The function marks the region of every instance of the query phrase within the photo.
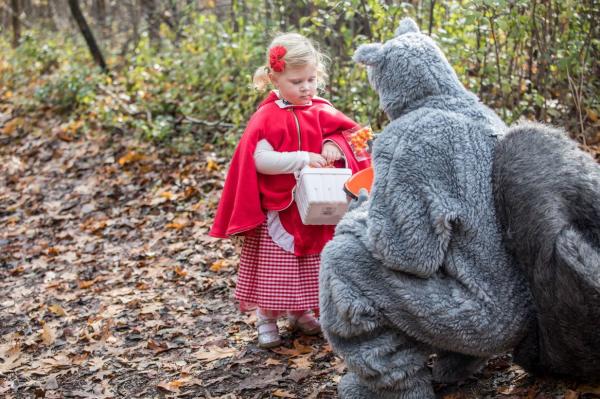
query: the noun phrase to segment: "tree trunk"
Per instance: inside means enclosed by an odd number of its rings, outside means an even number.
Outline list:
[[[94,9],[98,27],[100,32],[100,37],[102,38],[106,37],[106,5],[105,0],[95,0],[94,5]]]
[[[44,6],[45,8],[45,17],[48,22],[47,21],[49,28],[50,29],[55,32],[59,29],[56,23],[53,9],[50,1],[46,1]]]
[[[431,36],[434,20],[434,16],[435,0],[431,0],[430,8],[429,13],[429,21],[428,32],[429,36]]]
[[[140,13],[140,9],[133,1],[128,1],[123,3],[127,9],[128,19],[124,22],[130,26],[132,31],[131,35],[127,34],[127,38],[123,44],[120,52],[121,56],[125,56],[131,43],[134,50],[137,46],[139,41],[140,36],[139,31]]]
[[[141,0],[142,7],[146,17],[148,28],[148,32],[150,41],[156,48],[160,48],[160,21],[158,17],[157,6],[155,0]]]
[[[20,39],[21,33],[21,27],[19,18],[20,14],[19,0],[11,0],[12,18],[13,37],[12,44],[13,48],[18,47]]]
[[[78,0],[68,0],[69,6],[72,14],[78,25],[81,32],[85,39],[89,49],[97,65],[101,67],[104,72],[109,72],[103,56],[90,29],[80,8]]]
[[[72,20],[68,14],[68,10],[65,14],[65,9],[63,1],[48,1],[48,5],[51,10],[51,14],[53,19],[54,24],[57,28],[57,30],[67,27],[70,29],[72,26]]]
[[[237,0],[232,0],[230,6],[230,16],[232,23],[232,29],[234,32],[238,32],[239,30],[238,18],[237,13]]]

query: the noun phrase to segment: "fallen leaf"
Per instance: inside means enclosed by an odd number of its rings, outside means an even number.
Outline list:
[[[99,357],[95,357],[91,359],[90,358],[89,364],[90,362],[90,366],[89,368],[91,372],[95,372],[102,369],[104,367],[105,361],[103,358]]]
[[[565,391],[563,399],[576,399],[579,397],[579,393],[575,391],[569,389]]]
[[[315,389],[311,393],[306,399],[317,399],[321,393],[322,392],[326,389],[327,385],[328,384],[324,384],[322,385],[321,385]]]
[[[194,357],[201,361],[206,363],[221,359],[230,357],[237,353],[237,349],[233,348],[221,348],[214,346],[208,348],[208,350],[200,351],[194,353]]]
[[[209,269],[214,272],[218,272],[223,268],[225,264],[224,260],[221,259],[214,262],[212,264]]]
[[[214,171],[218,171],[220,168],[218,164],[214,159],[210,158],[207,159],[206,170],[207,172]]]
[[[71,133],[76,133],[84,124],[84,120],[82,119],[78,119],[80,120],[75,120],[63,126],[63,129],[70,132]]]
[[[273,390],[272,394],[277,397],[284,398],[296,398],[296,395],[293,394],[287,391],[281,390],[282,389],[278,389],[274,391]]]
[[[151,339],[149,339],[147,343],[147,348],[152,350],[157,354],[165,351],[169,349],[168,345],[164,343],[160,343],[155,341]]]
[[[600,395],[600,385],[581,385],[577,387],[576,391],[580,393],[586,393]]]
[[[172,380],[174,381],[166,382],[168,381],[163,381],[158,384],[157,383],[157,388],[170,392],[174,392],[175,393],[179,392],[181,384],[180,380]]]
[[[300,339],[295,339],[293,342],[294,347],[299,353],[304,354],[311,353],[314,351],[313,347],[307,345],[303,345],[300,341]]]
[[[65,311],[61,306],[57,304],[53,304],[53,305],[48,306],[48,310],[58,316],[66,316],[66,312]]]
[[[86,289],[90,287],[95,283],[95,279],[93,280],[80,280],[78,281],[78,285],[80,289]]]
[[[192,186],[189,186],[185,188],[183,196],[184,199],[187,200],[192,197],[198,194],[199,193],[198,189]]]
[[[73,133],[60,129],[57,133],[57,137],[61,140],[66,142],[70,142],[73,141]]]
[[[308,368],[299,368],[297,369],[293,369],[286,378],[292,380],[296,383],[298,383],[311,375],[311,370]]]
[[[126,155],[122,156],[118,161],[119,165],[124,166],[131,163],[137,162],[141,160],[145,159],[145,156],[134,151],[129,151]]]
[[[312,366],[313,362],[309,359],[310,355],[306,355],[298,357],[297,357],[290,359],[290,362],[300,369],[310,369]]]
[[[13,382],[8,380],[4,380],[4,381],[0,383],[0,394],[5,394],[13,389]]]
[[[160,197],[165,198],[165,199],[170,201],[174,199],[175,197],[175,195],[169,191],[165,191],[160,194]]]
[[[56,338],[56,334],[55,330],[46,323],[44,323],[41,333],[41,337],[44,344],[48,346],[52,344],[55,340]]]
[[[51,366],[53,368],[64,368],[72,366],[72,362],[66,355],[62,354],[59,354],[55,356],[41,360],[41,363]]]
[[[45,385],[45,389],[48,390],[57,390],[59,387],[57,380],[55,375],[50,375],[47,380]]]
[[[0,373],[5,373],[10,371],[18,367],[24,363],[25,363],[25,359],[21,358],[20,357],[20,353],[18,356],[13,356],[3,360],[5,361],[0,365]]]
[[[264,373],[265,370],[257,369],[255,371],[257,374],[248,377],[242,381],[238,385],[238,390],[253,389],[263,389],[271,385],[277,385],[282,378],[282,374],[286,371],[286,366],[282,365],[283,366],[277,366],[268,370],[268,372]]]
[[[269,366],[274,365],[278,365],[283,364],[279,360],[271,358],[268,358],[265,362],[265,364]]]
[[[4,125],[2,132],[7,135],[10,135],[14,133],[16,129],[22,127],[24,121],[22,117],[18,117],[13,119]]]
[[[184,224],[176,222],[170,222],[172,223],[168,223],[165,227],[169,229],[181,230],[186,227],[186,224]]]
[[[282,347],[273,349],[271,349],[273,352],[287,356],[294,357],[300,356],[304,354],[311,353],[313,352],[313,348],[309,346],[304,345],[300,343],[299,338],[293,341],[294,349]]]

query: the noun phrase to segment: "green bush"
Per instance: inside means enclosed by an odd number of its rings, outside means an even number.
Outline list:
[[[243,2],[233,1],[230,15],[218,17],[210,11],[199,14],[189,12],[186,25],[177,35],[166,25],[161,26],[162,42],[159,50],[144,35],[130,53],[122,56],[108,52],[107,57],[111,73],[105,77],[92,63],[80,36],[69,38],[57,34],[47,37],[39,32],[27,32],[17,50],[12,50],[0,34],[0,84],[7,90],[22,91],[21,104],[28,107],[50,107],[72,118],[89,113],[106,128],[130,131],[152,141],[174,144],[188,152],[207,142],[229,152],[237,141],[247,120],[265,94],[250,88],[253,71],[264,62],[264,49],[276,32],[294,30],[314,39],[331,59],[329,84],[322,95],[359,122],[368,122],[378,130],[388,121],[379,109],[377,96],[368,85],[365,70],[350,60],[354,51],[360,43],[389,40],[402,17],[411,16],[438,42],[464,84],[510,123],[523,116],[561,125],[580,133],[595,131],[597,116],[600,112],[600,36],[596,21],[600,16],[600,7],[593,2],[546,0],[492,0],[432,2],[418,2],[420,9],[407,2],[396,4],[374,0],[261,1],[247,0]],[[25,94],[32,85],[36,88],[34,97]]]
[[[97,84],[101,78],[99,69],[95,68],[91,68],[86,65],[79,65],[75,66],[67,66],[54,75],[34,90],[34,98],[38,105],[52,108],[59,113],[66,114],[78,111],[86,112],[95,104]]]

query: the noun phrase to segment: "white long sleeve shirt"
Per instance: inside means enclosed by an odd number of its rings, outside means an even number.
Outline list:
[[[266,139],[262,139],[257,144],[254,154],[254,158],[257,171],[264,174],[270,175],[292,173],[301,170],[304,166],[308,165],[310,161],[308,152],[304,151],[281,152],[275,151],[271,144]]]
[[[308,152],[304,151],[281,152],[275,151],[273,147],[266,139],[262,139],[257,144],[254,154],[254,159],[257,171],[261,173],[271,175],[278,174],[293,173],[300,170],[309,163],[309,157]],[[294,253],[294,237],[286,231],[280,221],[278,212],[274,211],[267,211],[267,227],[268,233],[272,240],[280,247],[288,252]]]

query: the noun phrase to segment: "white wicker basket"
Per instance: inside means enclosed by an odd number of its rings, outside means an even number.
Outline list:
[[[300,214],[303,223],[307,225],[336,225],[348,209],[348,198],[343,188],[345,183],[352,174],[351,169],[345,168],[315,168],[305,167],[299,172],[296,190],[294,195]]]

